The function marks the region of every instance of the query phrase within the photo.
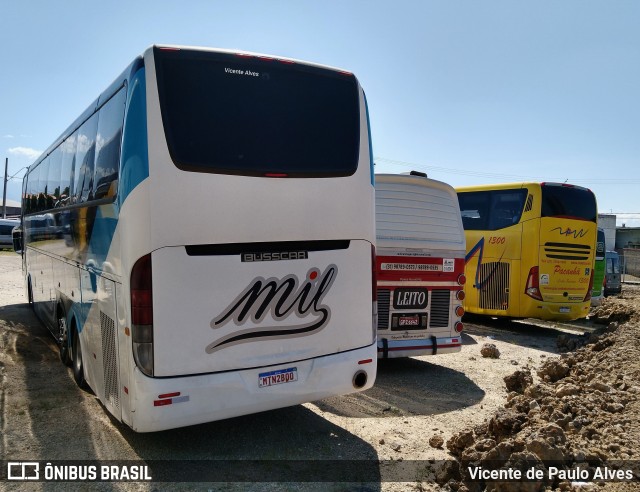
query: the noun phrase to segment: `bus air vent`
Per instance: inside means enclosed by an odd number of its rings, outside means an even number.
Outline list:
[[[389,330],[389,315],[390,305],[391,291],[387,289],[378,289],[377,292],[378,316],[378,330]]]
[[[475,285],[479,290],[479,307],[482,309],[499,310],[507,310],[509,306],[509,292],[510,264],[506,262],[491,262],[480,265],[479,285]]]
[[[451,290],[433,290],[431,294],[430,317],[430,327],[446,327],[449,325],[450,305]]]
[[[587,245],[568,243],[548,242],[544,244],[544,249],[546,257],[551,259],[574,260],[588,260],[591,252],[591,247]]]
[[[525,207],[524,212],[528,212],[532,210],[533,200],[533,195],[531,194],[529,194],[527,199]]]
[[[101,310],[100,317],[104,377],[105,399],[115,410],[119,409],[119,402],[118,379],[115,324],[113,319],[106,315]]]

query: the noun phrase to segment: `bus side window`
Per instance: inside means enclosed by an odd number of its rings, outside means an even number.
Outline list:
[[[85,202],[93,198],[93,180],[95,149],[98,118],[98,114],[96,113],[82,125],[78,131],[77,140],[77,144],[75,160],[76,166],[74,191],[77,202]]]
[[[47,157],[38,165],[39,173],[39,179],[37,193],[36,211],[41,212],[47,209],[48,180],[49,162],[49,157]]]
[[[126,92],[124,87],[118,92],[99,110],[99,119],[96,142],[95,187],[94,199],[98,199],[115,196],[117,186],[122,132],[126,97]]]
[[[62,152],[60,147],[58,147],[50,154],[50,162],[48,176],[47,210],[57,206],[60,199],[60,185],[62,165]]]
[[[493,191],[490,210],[491,217],[489,221],[489,225],[488,229],[493,230],[497,230],[517,224],[520,219],[527,193],[525,189],[518,189],[514,190],[501,190]]]
[[[487,228],[489,212],[489,199],[490,195],[486,192],[466,192],[462,193],[458,193],[458,198],[464,230],[483,230]]]
[[[73,203],[70,199],[72,191],[74,167],[74,163],[76,148],[77,130],[73,135],[69,136],[60,146],[62,153],[62,163],[60,189],[60,206],[64,206]]]

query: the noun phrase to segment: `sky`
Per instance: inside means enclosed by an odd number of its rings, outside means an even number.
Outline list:
[[[300,59],[338,67],[355,73],[367,94],[376,172],[397,173],[412,170],[425,171],[429,177],[457,186],[526,181],[566,182],[590,188],[597,196],[599,213],[616,213],[618,225],[640,227],[640,4],[635,0],[598,1],[590,0],[419,0],[411,1],[343,0],[195,1],[137,0],[98,2],[90,0],[0,0],[0,159],[9,158],[7,198],[19,201],[23,172],[137,55],[153,44],[176,44],[244,50]]]

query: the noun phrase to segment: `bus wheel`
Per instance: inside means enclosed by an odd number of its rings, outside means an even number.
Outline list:
[[[73,373],[74,379],[79,387],[85,389],[87,386],[84,374],[82,350],[78,331],[74,325],[72,332],[71,357]]]
[[[66,323],[66,318],[63,310],[59,307],[57,312],[58,334],[59,350],[60,358],[63,363],[68,366],[71,364],[71,358],[69,348],[69,340]]]

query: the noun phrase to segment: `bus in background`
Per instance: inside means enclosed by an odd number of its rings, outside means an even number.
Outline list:
[[[597,237],[595,255],[594,267],[593,284],[591,302],[591,306],[597,306],[601,304],[604,296],[605,264],[605,249],[606,251],[605,234],[604,229],[598,227],[597,232]]]
[[[5,248],[12,248],[13,245],[12,232],[15,227],[19,226],[20,221],[15,219],[6,219],[0,218],[0,249]]]
[[[458,188],[458,196],[467,243],[466,265],[465,310],[472,313],[500,317],[528,317],[549,320],[570,320],[586,317],[589,312],[595,254],[597,210],[595,195],[589,190],[572,184],[538,183],[505,184]]]
[[[71,365],[78,386],[88,385],[113,416],[140,432],[164,430],[287,406],[371,388],[376,374],[374,177],[365,94],[353,73],[285,58],[202,48],[153,46],[138,57],[30,167],[23,183],[23,268],[29,301],[59,343],[61,359]]]
[[[622,291],[619,256],[618,253],[614,251],[606,251],[606,265],[605,270],[604,293],[605,296],[620,294]]]
[[[462,301],[463,297],[465,241],[455,190],[447,184],[427,178],[426,174],[413,171],[408,175],[376,174],[376,207],[378,326],[378,358],[386,358],[441,354],[461,351],[462,318],[464,312]]]

